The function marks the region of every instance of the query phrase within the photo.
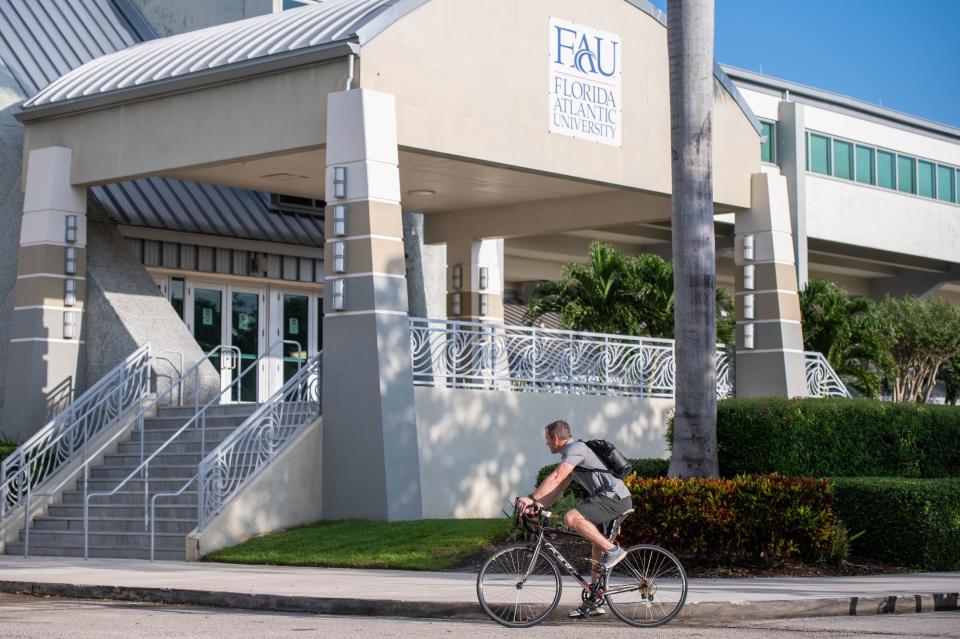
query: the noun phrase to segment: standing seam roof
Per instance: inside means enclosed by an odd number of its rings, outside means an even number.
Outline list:
[[[61,77],[70,77],[72,70],[102,56],[108,58],[119,50],[136,46],[145,47],[154,43],[137,44],[156,38],[156,34],[129,0],[0,0],[0,55],[25,95],[41,94]],[[90,191],[113,220],[131,225],[284,243],[318,246],[323,240],[322,221],[312,216],[279,215],[271,210],[267,194],[246,190],[165,178],[149,178],[95,187]]]

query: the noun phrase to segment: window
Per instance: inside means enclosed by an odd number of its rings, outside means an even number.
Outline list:
[[[182,319],[184,319],[184,279],[173,277],[170,282],[170,302],[177,314]]]
[[[826,175],[831,175],[830,140],[829,138],[815,134],[810,134],[809,143],[809,157],[810,169],[814,172]]]
[[[840,178],[851,180],[853,179],[853,144],[839,140],[833,140],[834,176]]]
[[[935,198],[935,164],[921,160],[918,163],[918,178],[919,194],[924,197]]]
[[[875,153],[874,148],[858,145],[856,147],[856,180],[859,182],[872,185],[876,184],[875,177],[875,162],[874,157]]]
[[[900,192],[916,193],[916,182],[915,177],[916,163],[915,159],[907,156],[898,156],[897,163],[898,184]]]
[[[299,8],[309,3],[296,0],[282,0],[282,10],[287,10],[297,8]]]
[[[937,168],[937,196],[939,200],[950,202],[955,202],[955,170],[951,167],[939,165]]]
[[[766,121],[761,121],[761,161],[768,163],[776,163],[776,127],[775,123]]]
[[[878,182],[879,186],[890,189],[896,189],[897,184],[896,179],[896,158],[893,153],[877,150],[877,168]]]

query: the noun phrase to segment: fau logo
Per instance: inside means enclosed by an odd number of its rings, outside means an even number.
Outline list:
[[[575,29],[555,24],[555,36],[556,48],[554,60],[555,64],[571,67],[585,75],[600,75],[606,77],[613,77],[617,72],[617,49],[620,43],[618,41],[606,39],[598,35],[590,36]]]

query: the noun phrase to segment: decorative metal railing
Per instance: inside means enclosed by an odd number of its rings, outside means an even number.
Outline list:
[[[675,380],[674,340],[612,335],[485,323],[410,318],[414,385],[423,386],[618,396],[673,397]],[[733,378],[728,353],[718,348],[717,361],[717,392],[720,399],[733,393]]]
[[[299,432],[321,415],[322,353],[317,353],[274,395],[248,418],[215,449],[200,462],[196,479],[198,487],[198,527],[202,528],[263,468],[268,465]]]
[[[850,392],[822,353],[812,351],[804,352],[805,358],[805,370],[808,395],[812,397],[852,397]]]
[[[0,464],[0,520],[23,503],[27,493],[68,463],[80,456],[86,460],[88,444],[106,427],[143,401],[150,391],[151,367],[155,359],[148,342],[119,364],[68,406]]]

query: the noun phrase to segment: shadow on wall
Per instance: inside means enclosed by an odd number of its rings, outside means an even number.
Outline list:
[[[666,421],[673,399],[608,397],[417,387],[416,394],[421,471],[425,517],[494,517],[511,508],[512,499],[533,490],[537,473],[542,466],[559,461],[559,456],[549,454],[544,442],[542,429],[551,421],[562,418],[570,423],[575,438],[589,439],[602,438],[610,440],[628,457],[666,457]]]
[[[66,408],[74,400],[74,380],[72,376],[64,379],[46,393],[46,422],[52,419]]]

